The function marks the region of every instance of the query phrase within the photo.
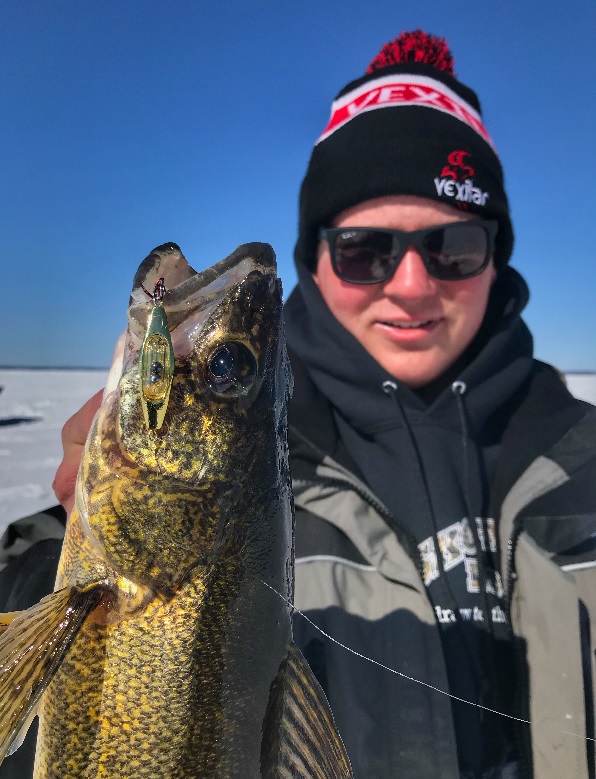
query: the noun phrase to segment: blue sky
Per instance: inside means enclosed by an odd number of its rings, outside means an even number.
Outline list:
[[[525,316],[535,336],[537,356],[565,370],[596,370],[596,139],[595,74],[596,5],[593,0],[527,2],[474,0],[416,2],[327,0],[236,0],[213,2],[170,0],[1,0],[0,7],[0,230],[4,255],[0,365],[108,366],[116,336],[123,329],[131,280],[139,262],[156,244],[175,240],[197,270],[212,264],[246,241],[261,240],[274,245],[286,294],[295,283],[292,255],[296,229],[298,191],[314,141],[327,122],[332,97],[349,81],[360,75],[383,44],[404,30],[419,27],[447,38],[454,56],[456,75],[480,94],[486,124],[503,161],[516,234],[513,264],[529,281],[532,297]]]

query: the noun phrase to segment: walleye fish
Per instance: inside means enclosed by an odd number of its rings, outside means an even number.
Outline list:
[[[138,268],[129,305],[126,342],[120,366],[115,367],[88,437],[77,480],[75,508],[69,519],[54,593],[29,610],[0,617],[0,761],[20,744],[35,713],[40,717],[34,779],[142,779],[322,777],[344,779],[351,776],[348,760],[323,694],[292,639],[290,605],[293,595],[293,520],[286,436],[286,409],[291,376],[283,339],[281,291],[272,250],[267,244],[246,244],[211,268],[196,274],[174,243],[156,248]]]

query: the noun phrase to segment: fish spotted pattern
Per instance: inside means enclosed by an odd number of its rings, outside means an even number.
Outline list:
[[[283,777],[351,777],[348,761],[323,694],[291,638],[290,604],[293,593],[293,525],[286,436],[286,409],[291,378],[283,338],[281,291],[272,250],[265,244],[247,244],[206,272],[194,273],[175,244],[166,244],[153,251],[140,266],[134,281],[124,355],[91,429],[78,476],[76,506],[69,518],[54,594],[27,611],[0,619],[0,732],[0,758],[18,746],[33,716],[38,712],[40,720],[34,779],[155,779]],[[174,354],[174,370],[162,424],[150,426],[141,398],[140,355],[155,302],[142,294],[163,277],[167,291],[162,300]],[[157,360],[151,366],[156,382],[164,373]]]

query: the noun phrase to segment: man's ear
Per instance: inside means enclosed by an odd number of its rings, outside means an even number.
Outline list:
[[[314,268],[312,272],[312,276],[315,283],[319,286],[318,272],[319,262],[323,253],[326,249],[325,241],[320,241],[317,248],[316,263]]]
[[[494,263],[494,260],[491,260],[491,286],[493,285],[496,280],[498,275],[497,270]]]

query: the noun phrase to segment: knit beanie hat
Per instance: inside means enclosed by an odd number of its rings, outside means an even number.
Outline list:
[[[301,189],[299,213],[299,232],[295,250],[295,262],[314,270],[319,227],[331,226],[332,219],[349,207],[370,199],[390,195],[408,194],[434,200],[499,222],[494,258],[497,269],[506,265],[512,252],[513,236],[501,165],[492,141],[483,123],[479,100],[473,91],[456,79],[453,70],[453,59],[445,40],[418,30],[403,34],[384,46],[362,77],[348,84],[333,101],[329,122],[315,145]]]

